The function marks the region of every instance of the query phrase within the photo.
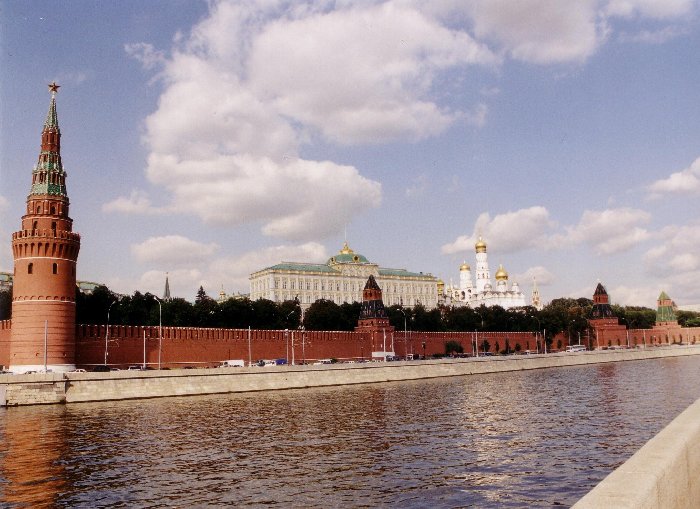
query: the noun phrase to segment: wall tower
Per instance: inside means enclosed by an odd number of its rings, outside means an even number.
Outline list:
[[[60,154],[60,133],[56,108],[56,96],[59,86],[54,82],[49,85],[51,100],[41,137],[41,148],[38,161],[32,172],[32,183],[26,203],[26,211],[21,220],[21,229],[12,235],[14,274],[10,352],[10,370],[17,373],[42,370],[65,371],[75,369],[75,326],[76,266],[80,245],[80,236],[72,231],[72,220],[69,216],[69,201],[66,189],[66,176]]]

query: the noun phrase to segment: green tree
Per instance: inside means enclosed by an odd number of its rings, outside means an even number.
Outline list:
[[[455,353],[460,354],[464,352],[463,346],[458,342],[454,340],[450,340],[445,343],[445,355],[450,355]]]
[[[11,318],[12,300],[12,286],[11,288],[0,290],[0,320],[7,320]]]
[[[330,300],[324,299],[319,299],[308,308],[304,316],[304,327],[308,330],[338,330],[339,327],[343,320],[342,314],[339,306]]]

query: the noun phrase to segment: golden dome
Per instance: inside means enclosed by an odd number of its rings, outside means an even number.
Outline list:
[[[465,262],[460,266],[460,271],[469,271],[471,270],[469,265]]]
[[[486,251],[487,247],[481,236],[479,236],[479,239],[475,245],[475,249],[477,253],[487,252]]]
[[[349,246],[347,242],[348,241],[344,242],[343,248],[340,250],[340,254],[353,254],[354,252]]]
[[[495,275],[496,280],[508,280],[508,274],[505,270],[501,264],[499,264],[499,268]]]

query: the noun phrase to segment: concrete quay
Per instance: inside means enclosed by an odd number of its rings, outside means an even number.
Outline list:
[[[646,509],[670,509],[695,508],[700,505],[700,426],[700,398],[689,407],[624,463],[605,478],[590,492],[574,505],[573,509],[597,509],[602,508],[621,509],[625,508]]]
[[[103,373],[39,373],[23,375],[0,375],[0,406],[16,406],[42,404],[61,404],[100,401],[276,390],[413,380],[591,364],[695,355],[700,355],[700,345],[626,350],[616,350],[540,355],[522,355],[460,359],[321,365],[143,371],[122,371]]]

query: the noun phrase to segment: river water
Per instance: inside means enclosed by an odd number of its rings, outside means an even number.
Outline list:
[[[700,396],[700,357],[688,357],[460,377],[446,379],[291,391],[39,407],[0,408],[0,507],[217,507],[223,506],[456,508],[461,507],[569,507]]]

